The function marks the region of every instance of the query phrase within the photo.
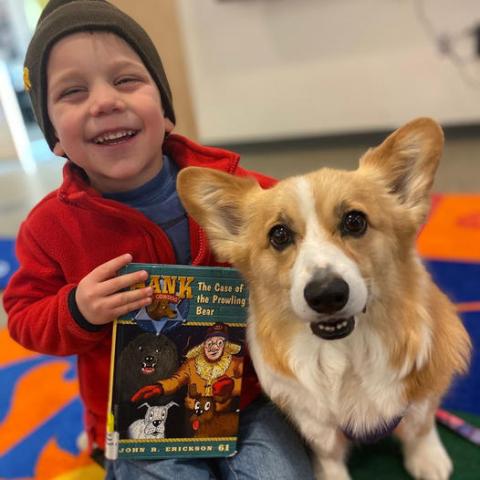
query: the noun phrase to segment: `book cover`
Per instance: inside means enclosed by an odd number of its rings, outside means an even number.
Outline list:
[[[111,375],[107,424],[106,458],[156,459],[167,458],[220,457],[235,455],[238,431],[240,395],[242,378],[248,291],[243,280],[235,269],[219,267],[197,267],[177,265],[139,264],[132,263],[122,269],[121,274],[145,269],[150,274],[146,282],[131,288],[153,287],[153,300],[151,304],[116,320],[113,329]]]

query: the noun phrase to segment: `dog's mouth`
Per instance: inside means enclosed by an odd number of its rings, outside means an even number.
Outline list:
[[[353,316],[348,318],[343,318],[332,320],[332,319],[324,321],[311,322],[310,325],[312,332],[317,336],[323,339],[330,340],[335,340],[343,338],[349,335],[354,330],[355,326],[355,319]]]
[[[147,375],[151,374],[155,372],[155,364],[148,364],[144,362],[142,365],[141,371],[142,373]]]

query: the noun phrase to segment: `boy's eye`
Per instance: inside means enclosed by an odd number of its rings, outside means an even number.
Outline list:
[[[116,85],[126,84],[136,82],[138,81],[138,79],[134,77],[120,77],[116,82],[115,81]]]
[[[79,87],[72,87],[64,90],[59,94],[59,98],[62,99],[62,98],[74,95],[83,91],[84,90]]]

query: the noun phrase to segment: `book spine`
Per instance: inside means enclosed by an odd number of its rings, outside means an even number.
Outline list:
[[[113,325],[111,355],[109,392],[107,418],[106,432],[105,449],[105,457],[110,460],[115,460],[118,458],[119,434],[116,430],[116,426],[113,401],[113,388],[114,382],[116,349],[117,333],[117,329],[118,325],[116,319]]]
[[[109,460],[115,460],[118,458],[119,438],[119,433],[115,431],[111,432],[107,432],[106,436],[105,451],[105,458]]]

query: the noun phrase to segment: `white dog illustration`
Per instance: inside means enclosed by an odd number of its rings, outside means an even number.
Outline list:
[[[168,414],[168,410],[173,406],[180,406],[175,402],[172,401],[167,404],[162,406],[151,406],[147,403],[144,403],[137,408],[141,408],[146,406],[147,410],[144,418],[135,421],[128,427],[128,436],[132,439],[152,439],[165,438],[165,424]]]

